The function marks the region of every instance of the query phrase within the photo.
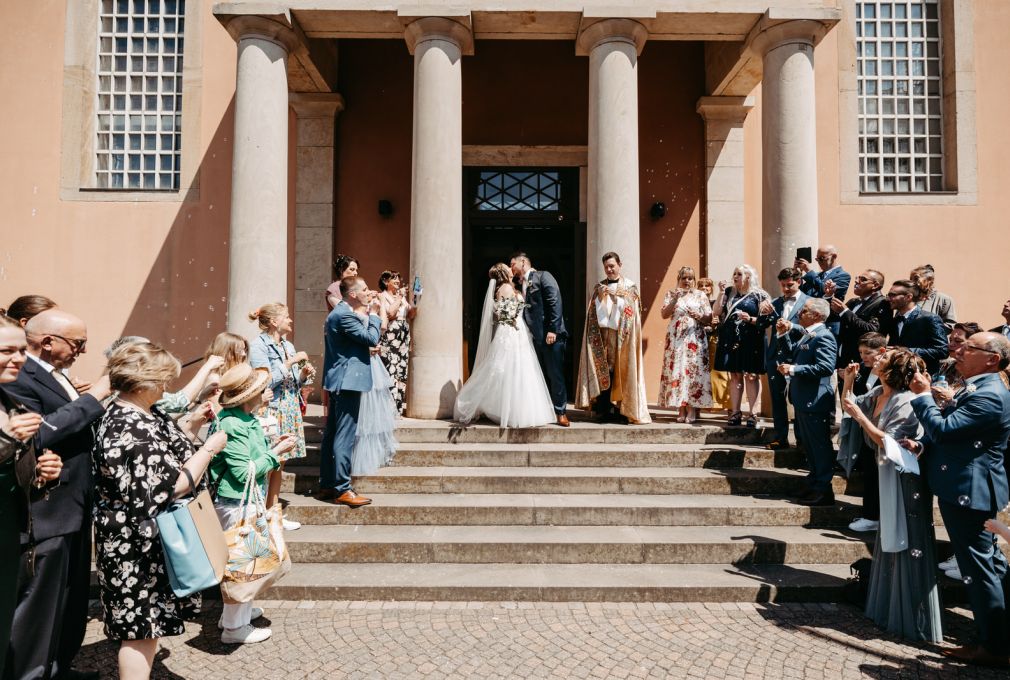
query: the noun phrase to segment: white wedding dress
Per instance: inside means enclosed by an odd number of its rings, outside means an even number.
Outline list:
[[[521,298],[494,299],[495,288],[492,280],[485,299],[477,353],[471,375],[457,395],[454,410],[454,420],[466,424],[484,416],[503,427],[514,428],[539,426],[555,422],[556,418],[548,389],[538,361],[531,337],[523,320]]]

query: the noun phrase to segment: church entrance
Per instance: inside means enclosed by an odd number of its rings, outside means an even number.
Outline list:
[[[557,280],[561,291],[564,317],[569,336],[566,358],[566,373],[570,394],[574,382],[585,314],[585,269],[586,233],[585,224],[579,222],[579,168],[464,168],[464,264],[463,268],[465,373],[468,377],[476,353],[483,301],[487,290],[489,269],[497,262],[507,263],[515,252],[526,252],[535,269],[549,271]]]

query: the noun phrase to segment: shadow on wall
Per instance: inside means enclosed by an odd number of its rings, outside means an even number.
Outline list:
[[[192,193],[200,198],[179,203],[179,209],[122,331],[121,335],[142,335],[163,346],[184,362],[202,356],[212,339],[225,329],[228,287],[228,246],[231,194],[231,172],[234,101],[233,97],[207,147],[196,174],[199,190]],[[184,372],[184,379],[197,370],[195,366]]]

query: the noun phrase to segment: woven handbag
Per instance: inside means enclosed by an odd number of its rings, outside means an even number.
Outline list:
[[[167,511],[155,517],[165,557],[165,562],[171,586],[176,596],[183,597],[216,585],[222,580],[228,555],[225,539],[209,492],[204,490],[197,494],[193,477],[187,468],[181,469],[188,479],[193,497],[176,502]]]

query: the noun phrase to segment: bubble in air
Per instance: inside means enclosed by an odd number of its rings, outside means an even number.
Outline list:
[[[923,554],[921,550],[919,549],[913,549],[909,552],[913,558],[920,558]]]
[[[964,507],[968,506],[971,501],[968,495],[962,495],[958,497],[958,504]]]
[[[962,580],[965,585],[970,585],[972,582],[972,577],[970,576],[965,576]]]
[[[946,471],[948,467],[947,464],[941,464],[940,469],[942,471]]]
[[[983,442],[981,441],[975,441],[973,444],[974,448],[979,449],[983,448]]]
[[[913,499],[916,500],[920,499],[921,495],[920,493],[916,492],[914,493],[913,494]]]

